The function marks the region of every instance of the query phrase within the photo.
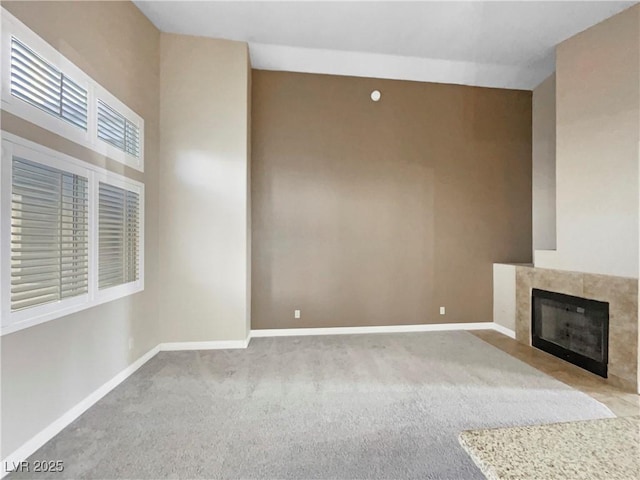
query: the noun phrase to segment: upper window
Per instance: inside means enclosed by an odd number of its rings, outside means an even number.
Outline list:
[[[140,151],[140,135],[138,127],[104,102],[98,98],[98,123],[97,130],[98,138],[135,157],[139,157]]]
[[[17,39],[12,36],[11,41],[11,94],[16,97],[29,103],[82,129],[87,131],[87,90],[83,88],[46,61]]]
[[[143,184],[65,155],[3,131],[2,136],[2,160],[0,167],[0,319],[2,335],[140,291],[144,289],[144,213],[144,188]]]
[[[28,121],[140,171],[144,170],[144,120],[132,110],[2,7],[1,13],[2,59],[2,109]]]

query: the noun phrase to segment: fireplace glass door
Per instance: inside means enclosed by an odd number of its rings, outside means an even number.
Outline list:
[[[533,307],[532,318],[532,344],[536,347],[555,355],[604,377],[607,375],[608,347],[608,322],[609,318],[608,303],[541,290],[533,289],[532,300]]]

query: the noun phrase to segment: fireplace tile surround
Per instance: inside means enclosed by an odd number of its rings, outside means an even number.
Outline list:
[[[629,391],[638,392],[639,382],[638,376],[640,359],[638,345],[639,341],[638,308],[638,279],[538,268],[531,266],[515,265],[516,312],[515,327],[516,340],[527,345],[531,345],[531,293],[533,288],[602,301],[609,303],[609,345],[608,382]]]

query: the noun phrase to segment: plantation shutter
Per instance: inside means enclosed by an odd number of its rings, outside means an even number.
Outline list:
[[[99,273],[98,288],[103,289],[138,280],[140,218],[139,194],[108,184],[99,182]]]
[[[42,58],[32,50],[18,40],[12,37],[11,42],[11,73],[10,78],[12,95],[20,99],[68,122],[84,130],[87,130],[87,118],[88,112],[87,91]]]
[[[139,128],[129,121],[127,119],[126,123],[125,142],[125,151],[131,155],[139,158],[140,152],[140,137]]]
[[[11,247],[11,311],[49,303],[84,294],[88,291],[88,179],[80,176],[14,157],[12,164]]]
[[[139,203],[139,196],[136,192],[126,191],[126,206],[125,210],[127,218],[125,241],[125,249],[127,256],[125,278],[127,282],[136,281],[139,277],[139,241],[140,229],[139,222],[140,218]]]
[[[87,91],[83,89],[69,78],[63,74],[62,81],[62,96],[61,117],[67,121],[85,130],[87,129]]]
[[[98,138],[135,157],[139,157],[140,153],[140,135],[138,127],[101,100],[98,100]]]

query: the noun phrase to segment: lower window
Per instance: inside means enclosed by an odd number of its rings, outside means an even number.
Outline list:
[[[64,299],[86,294],[88,289],[88,177],[49,167],[16,156],[12,158],[11,194],[10,289],[11,312],[60,301]]]
[[[144,286],[143,250],[144,216],[144,184],[126,178],[7,133],[2,133],[2,154],[0,210],[2,214],[0,228],[1,289],[2,307],[0,311],[2,334],[6,334],[143,290]]]
[[[139,277],[138,258],[140,231],[139,225],[140,221],[139,210],[140,203],[139,194],[107,183],[99,182],[99,198],[98,202],[99,210],[98,216],[99,222],[98,270],[99,274],[98,289],[103,289],[136,281]]]

